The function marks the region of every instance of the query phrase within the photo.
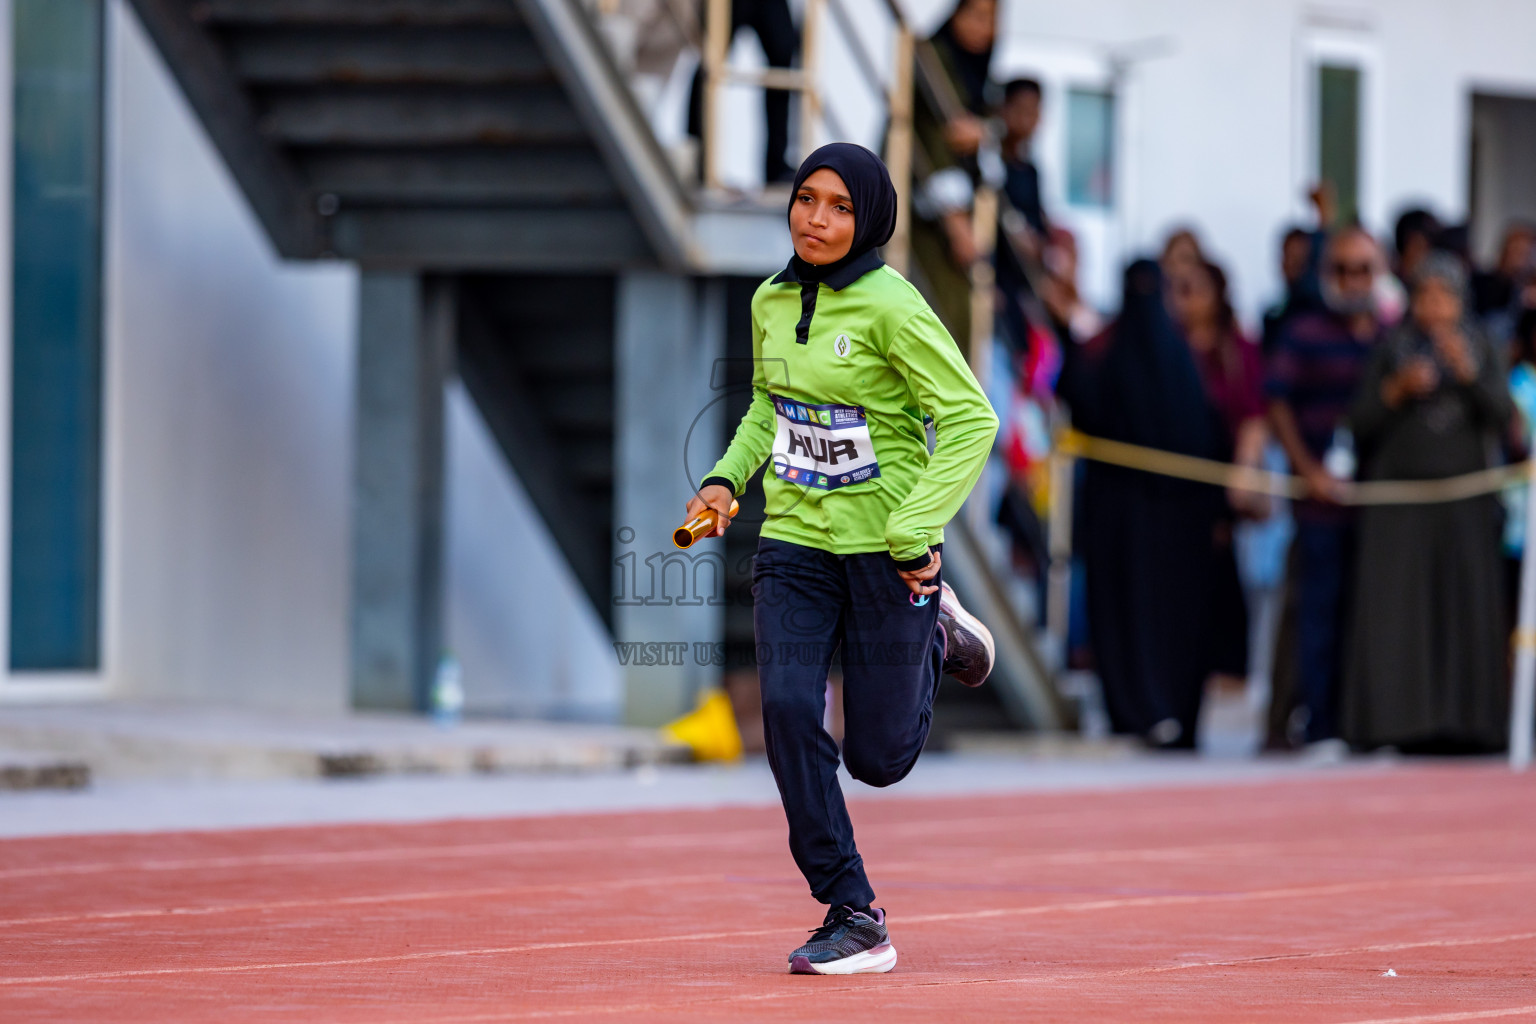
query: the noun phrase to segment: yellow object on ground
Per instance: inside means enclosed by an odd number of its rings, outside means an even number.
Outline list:
[[[730,699],[723,689],[715,689],[703,692],[696,710],[662,727],[661,732],[666,739],[688,746],[698,761],[729,761],[741,758],[743,745]]]

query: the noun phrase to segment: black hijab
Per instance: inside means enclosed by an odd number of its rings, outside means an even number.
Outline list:
[[[1167,310],[1163,293],[1163,274],[1155,261],[1142,259],[1131,264],[1125,272],[1122,312],[1109,330],[1109,346],[1097,367],[1077,366],[1061,391],[1072,407],[1073,424],[1089,434],[1193,456],[1214,457],[1218,454],[1214,418],[1193,356]]]
[[[886,167],[872,151],[855,144],[838,142],[819,147],[804,160],[794,178],[789,208],[791,213],[800,187],[813,172],[821,168],[831,169],[844,181],[852,204],[855,222],[853,239],[848,253],[833,263],[822,265],[808,264],[796,255],[791,256],[789,270],[793,277],[804,283],[827,282],[832,288],[841,288],[863,273],[883,265],[874,250],[888,241],[893,233],[896,220],[897,196]]]
[[[959,0],[951,14],[930,39],[940,53],[951,72],[963,103],[969,112],[983,117],[988,111],[988,96],[989,72],[993,51],[992,46],[979,53],[970,51],[961,46],[954,35],[953,24],[954,17],[970,0]]]

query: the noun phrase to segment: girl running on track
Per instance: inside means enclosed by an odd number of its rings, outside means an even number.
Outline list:
[[[884,164],[863,146],[835,142],[810,154],[794,178],[788,218],[795,252],[785,269],[759,287],[752,302],[755,367],[752,402],[727,450],[686,506],[689,518],[710,507],[722,516],[714,535],[724,534],[731,502],[770,455],[773,471],[764,477],[767,512],[752,576],[766,751],[788,818],[791,852],[817,900],[830,906],[823,923],[789,958],[790,972],[824,974],[882,973],[898,958],[860,857],[837,777],[839,749],[822,726],[830,658],[841,647],[845,736],[841,758],[853,777],[873,786],[891,786],[912,770],[929,732],[934,696],[944,673],[971,687],[982,684],[992,668],[991,632],[962,608],[941,574],[942,528],[960,508],[980,474],[999,421],[949,333],[915,288],[876,255],[895,226],[896,194]],[[933,419],[938,444],[930,457],[924,415]]]

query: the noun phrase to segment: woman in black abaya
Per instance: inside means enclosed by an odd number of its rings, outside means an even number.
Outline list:
[[[1114,731],[1144,736],[1155,747],[1192,748],[1205,679],[1212,669],[1210,619],[1214,558],[1213,540],[1224,496],[1217,488],[1090,461],[1084,475],[1081,549],[1084,555],[1091,644]],[[1200,457],[1216,457],[1220,436],[1196,366],[1165,305],[1162,273],[1155,263],[1143,259],[1126,269],[1122,313],[1105,333],[1085,346],[1069,345],[1057,392],[1070,405],[1074,427],[1094,436]]]
[[[1360,750],[1392,745],[1404,750],[1443,753],[1494,751],[1506,745],[1509,700],[1501,556],[1502,510],[1494,494],[1450,502],[1366,507],[1360,517],[1352,618],[1342,699],[1342,733]],[[1488,468],[1491,450],[1515,413],[1500,355],[1467,315],[1465,273],[1455,256],[1433,252],[1415,272],[1410,316],[1376,351],[1353,410],[1352,423],[1361,459],[1361,479],[1431,480]]]

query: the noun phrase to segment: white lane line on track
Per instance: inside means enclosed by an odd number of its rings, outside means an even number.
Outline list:
[[[1527,1015],[1536,1020],[1536,1005],[1476,1011],[1463,1011],[1448,1013],[1340,1022],[1340,1024],[1449,1024],[1455,1022],[1485,1020]]]
[[[1536,880],[1536,868],[1510,872],[1399,878],[1211,894],[1177,894],[1098,900],[1067,904],[1047,904],[1015,909],[993,908],[977,911],[902,917],[901,924],[938,922],[1060,913],[1083,913],[1101,910],[1296,898],[1307,898],[1396,889],[1412,886],[1472,886]]]
[[[769,839],[782,841],[783,828],[775,827],[633,836],[617,840],[610,836],[596,837],[506,840],[491,842],[173,858],[86,862],[0,869],[0,881],[21,878],[99,874],[120,871],[170,871],[382,862],[432,857],[506,856],[510,854],[609,851],[616,847],[636,849],[725,845]],[[1196,822],[1216,817],[1228,826],[1239,820],[1248,824],[1290,816],[1296,809],[1256,800],[1233,807],[1209,808],[1203,804],[1183,803],[1138,814],[1134,810],[1117,814],[1121,827],[1143,825],[1163,827],[1180,822]],[[863,821],[857,825],[861,834],[934,836],[961,829],[999,828],[1016,831],[1021,819],[1016,811],[945,819],[926,816],[920,821]],[[1031,831],[1102,824],[1105,816],[1101,809],[1044,812],[1025,816]],[[1365,792],[1342,797],[1330,811],[1362,817],[1400,811],[1392,795]],[[1440,807],[1448,811],[1466,811],[1466,793],[1416,796],[1411,806],[1419,815]],[[856,818],[889,806],[891,801],[851,802]],[[1001,799],[1046,795],[1027,793],[969,794],[964,799]],[[1283,786],[1306,780],[1278,779],[1255,782],[1259,786]],[[333,826],[345,830],[375,827],[365,823]],[[944,799],[930,796],[912,796],[914,803]],[[381,823],[384,828],[416,828],[421,826]],[[1412,772],[1400,771],[1392,779],[1399,784]],[[0,842],[30,843],[38,840],[20,839]],[[328,826],[304,826],[304,830],[324,829]],[[1190,793],[1182,788],[1172,791],[1180,796]],[[614,812],[612,816],[630,816],[631,812]],[[1317,814],[1330,809],[1312,807]],[[699,813],[681,808],[678,813]]]
[[[103,874],[121,871],[170,872],[204,869],[375,863],[447,857],[492,857],[520,853],[557,853],[693,846],[712,840],[729,839],[734,841],[782,839],[783,828],[628,837],[624,840],[607,837],[561,840],[511,840],[498,842],[391,847],[337,851],[298,851],[279,853],[93,862],[0,870],[0,880],[33,877]]]
[[[575,949],[757,937],[782,933],[788,929],[778,928],[635,937],[603,940],[579,940],[323,960],[138,969],[0,978],[0,987],[177,975],[217,974],[391,963]],[[1004,917],[1038,916],[1057,913],[1089,913],[1103,910],[1293,898],[1309,898],[1414,886],[1474,886],[1536,879],[1536,870],[1465,876],[1433,876],[1311,886],[1301,886],[1211,895],[1179,895],[1115,899],[903,917],[902,927],[931,923]],[[1156,970],[1177,970],[1263,960],[1302,959],[1323,954],[1297,953],[1227,962],[1213,962],[1161,967]],[[1423,945],[1452,945],[1536,938],[1535,932],[1488,940],[1439,940],[1425,944],[1396,944],[1386,949],[1419,948]],[[1377,951],[1372,947],[1362,947],[1355,952]]]
[[[1107,971],[1080,972],[1064,975],[1036,975],[1007,978],[904,982],[897,976],[885,976],[879,986],[883,993],[997,985],[1052,985],[1180,972],[1208,968],[1258,965],[1279,960],[1332,958],[1375,952],[1398,952],[1410,949],[1459,947],[1536,940],[1536,932],[1500,936],[1393,943],[1286,955],[1274,955],[1206,961],[1174,965],[1156,965]],[[470,1024],[485,1022],[594,1016],[604,1014],[679,1011],[706,1006],[712,1003],[747,1001],[760,1002],[859,993],[859,979],[848,979],[844,985],[829,989],[826,984],[814,984],[795,989],[765,993],[733,994],[696,1000],[614,1006],[600,1004],[549,1010],[515,1011],[428,1018],[415,1016],[405,1020],[378,1021],[373,1024]],[[1349,1022],[1340,1024],[1432,1024],[1515,1016],[1536,1007],[1516,1007],[1491,1010]]]
[[[722,875],[718,873],[700,874],[464,889],[414,891],[410,892],[225,904],[63,914],[25,918],[0,919],[0,928],[94,921],[110,921],[166,917],[194,917],[220,914],[295,909],[304,909],[506,896],[575,890],[587,891],[638,887],[687,885],[722,881]]]
[[[720,879],[719,873],[635,880],[623,879],[578,883],[553,883],[537,886],[498,887],[349,896],[324,899],[257,901],[236,904],[192,905],[75,913],[0,919],[0,929],[60,923],[206,915],[363,904],[381,904],[504,895],[520,892],[554,892],[573,888],[616,887]],[[1286,842],[1250,843],[1225,843],[1103,851],[1064,851],[973,859],[967,863],[975,870],[1048,866],[1151,862],[1191,862],[1218,856],[1251,858],[1282,853],[1289,863],[1302,855],[1297,847],[1342,845],[1344,840],[1300,839]],[[1394,842],[1400,850],[1404,844],[1451,845],[1463,846],[1473,835],[1525,834],[1516,830],[1487,830],[1446,835],[1440,832],[1394,837]],[[884,864],[887,875],[923,869],[927,862],[913,860]]]
[[[770,841],[781,844],[785,830],[775,827],[633,836],[619,839],[609,836],[560,839],[522,839],[472,843],[456,843],[327,851],[307,851],[53,864],[0,870],[0,881],[28,878],[95,875],[119,872],[177,872],[198,870],[381,863],[448,857],[460,858],[501,857],[523,853],[543,854],[677,848],[703,849]],[[881,836],[916,836],[931,838],[965,828],[1004,825],[1016,831],[1020,823],[1018,816],[990,815],[944,821],[873,822],[858,824],[859,833],[878,841]],[[1080,857],[1085,864],[1095,857],[1114,857],[1115,851],[1058,851],[1025,857]],[[1444,829],[1431,833],[1377,836],[1380,841],[1446,841]],[[1459,830],[1453,837],[1461,841],[1472,835],[1530,835],[1530,829]],[[1038,816],[1026,819],[1031,830],[1043,827]],[[1170,818],[1160,813],[1153,816],[1157,825],[1168,825]],[[1258,849],[1289,844],[1259,842]],[[1348,840],[1323,840],[1343,844]]]
[[[970,857],[966,864],[994,870],[998,869],[1061,865],[1084,865],[1135,862],[1175,862],[1198,861],[1213,857],[1254,858],[1279,854],[1289,863],[1294,858],[1308,855],[1305,850],[1316,849],[1310,856],[1318,857],[1336,849],[1347,850],[1355,840],[1329,837],[1305,837],[1283,840],[1231,842],[1101,850],[1072,850]],[[1387,840],[1397,850],[1407,843],[1419,846],[1449,846],[1461,853],[1469,839],[1507,836],[1524,841],[1532,839],[1530,829],[1499,828],[1461,831],[1451,834],[1440,832],[1397,835]],[[934,858],[897,862],[881,860],[882,872],[920,869],[929,865]],[[1341,856],[1342,863],[1360,864],[1364,858]],[[1373,863],[1401,863],[1402,858],[1377,858]],[[946,852],[934,856],[948,857]]]

